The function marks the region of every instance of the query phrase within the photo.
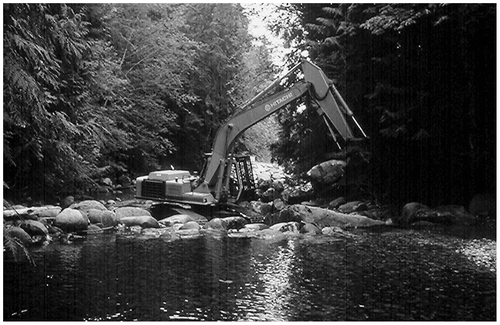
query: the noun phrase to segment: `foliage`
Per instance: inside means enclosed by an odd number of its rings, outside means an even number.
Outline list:
[[[4,119],[4,158],[6,181],[13,187],[24,189],[28,180],[33,180],[34,191],[40,194],[47,188],[60,186],[64,181],[84,183],[90,166],[79,163],[84,159],[70,143],[86,134],[91,125],[82,121],[79,111],[74,109],[74,103],[84,104],[87,98],[85,87],[85,78],[79,73],[90,44],[82,38],[87,32],[87,25],[83,20],[83,15],[64,5],[27,4],[23,5],[6,4],[4,8]]]
[[[305,31],[305,39],[297,38],[309,52],[310,58],[323,68],[336,84],[360,122],[371,138],[369,144],[373,159],[367,172],[375,196],[381,201],[398,206],[410,201],[418,201],[431,205],[455,203],[466,205],[475,192],[494,191],[495,184],[491,177],[495,172],[495,128],[494,124],[495,108],[495,55],[494,44],[495,6],[484,4],[459,5],[417,4],[294,4],[293,9]],[[283,160],[300,161],[312,149],[289,151],[294,142],[285,131],[275,152]],[[303,129],[306,122],[298,117],[291,116],[285,121],[284,128],[296,122],[300,125],[294,128]],[[321,143],[312,140],[310,145]]]
[[[17,238],[11,235],[5,225],[3,227],[3,242],[4,250],[7,250],[12,256],[16,262],[21,261],[25,259],[32,265],[36,265],[31,255],[23,243]]]
[[[265,39],[259,41],[259,45],[254,44],[250,50],[245,53],[243,58],[244,66],[237,76],[237,82],[242,88],[240,97],[237,101],[238,105],[238,109],[242,109],[248,101],[254,97],[260,92],[266,88],[274,78],[275,73],[273,65],[270,59],[270,54],[267,50],[269,45]],[[278,126],[275,116],[273,115],[268,118],[251,127],[245,132],[241,136],[237,141],[234,150],[236,153],[253,155],[260,161],[268,162],[272,159],[270,151],[270,145],[277,141]]]
[[[257,54],[249,54],[252,42],[247,30],[248,22],[240,5],[230,4],[4,4],[4,178],[9,187],[5,194],[12,198],[29,197],[54,201],[56,197],[84,191],[92,187],[103,177],[117,178],[124,174],[132,178],[155,169],[173,166],[193,169],[201,167],[203,153],[209,151],[215,130],[250,94],[251,82],[264,82],[268,75],[262,73],[269,61],[259,63]]]

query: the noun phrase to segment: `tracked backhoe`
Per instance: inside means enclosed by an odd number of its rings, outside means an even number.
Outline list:
[[[318,112],[323,118],[329,129],[338,147],[342,148],[340,142],[346,142],[354,139],[366,137],[366,135],[354,117],[351,111],[331,81],[326,76],[321,69],[309,61],[304,60],[283,76],[279,78],[242,107],[237,113],[232,116],[218,129],[211,153],[207,157],[203,168],[199,176],[183,170],[171,170],[153,171],[148,175],[137,178],[136,198],[201,206],[215,206],[221,203],[234,203],[246,199],[251,199],[255,192],[255,183],[253,175],[251,162],[248,156],[236,156],[231,154],[236,138],[250,127],[286,106],[304,95],[310,95],[312,100],[317,104]],[[281,81],[293,73],[301,73],[303,79],[285,90],[271,93]],[[349,125],[357,127],[357,138]]]

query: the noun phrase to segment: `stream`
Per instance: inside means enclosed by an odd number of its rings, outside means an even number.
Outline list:
[[[325,236],[297,236],[277,241],[206,234],[202,237],[169,241],[148,237],[113,233],[94,235],[72,243],[52,243],[30,249],[37,266],[4,261],[4,321],[73,321],[109,320],[116,321],[206,320],[211,321],[308,321],[443,320],[496,320],[496,235],[492,229],[466,228],[403,229],[384,227],[350,230],[351,236],[342,239]]]

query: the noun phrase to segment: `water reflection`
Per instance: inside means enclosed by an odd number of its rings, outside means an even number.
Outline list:
[[[70,321],[75,320],[143,320],[154,321],[169,320],[292,321],[303,320],[491,320],[495,318],[496,302],[495,273],[467,258],[463,251],[472,252],[478,242],[472,246],[437,235],[402,231],[383,234],[359,233],[359,240],[330,241],[322,239],[291,238],[278,242],[255,239],[205,235],[201,237],[167,242],[160,239],[129,236],[117,237],[113,234],[89,236],[86,241],[69,244],[53,244],[33,250],[37,267],[4,262],[4,320]],[[493,250],[496,244],[488,240],[488,244]]]
[[[258,279],[258,287],[248,293],[254,297],[247,297],[242,301],[247,303],[238,306],[247,311],[245,316],[250,320],[261,320],[280,321],[287,320],[290,299],[293,299],[293,293],[291,290],[290,280],[294,259],[294,241],[286,241],[279,244],[272,244],[272,246],[264,241],[254,241],[251,246],[252,248],[251,267],[254,271]],[[259,309],[255,310],[256,305]]]

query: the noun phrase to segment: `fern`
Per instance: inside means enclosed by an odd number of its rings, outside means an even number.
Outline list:
[[[3,232],[3,236],[4,250],[7,249],[12,255],[15,261],[18,262],[26,258],[31,265],[36,266],[35,262],[31,255],[25,246],[18,238],[11,236],[8,230],[4,224]]]

